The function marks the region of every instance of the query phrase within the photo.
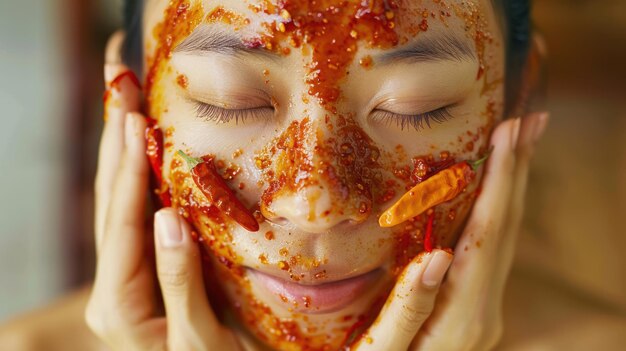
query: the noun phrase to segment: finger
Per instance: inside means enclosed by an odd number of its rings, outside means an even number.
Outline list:
[[[127,349],[138,349],[128,345],[144,345],[150,341],[141,337],[150,327],[140,327],[154,316],[155,305],[153,272],[145,254],[143,218],[147,183],[147,161],[144,155],[145,143],[143,136],[145,121],[141,115],[130,113],[125,120],[125,147],[113,189],[110,206],[101,245],[93,291],[86,312],[87,323],[100,337],[113,345]]]
[[[125,31],[119,30],[112,34],[107,43],[105,51],[105,63],[122,63],[122,47],[124,43],[125,37]]]
[[[503,238],[499,247],[499,262],[495,282],[499,282],[500,290],[504,288],[505,281],[513,261],[515,248],[523,214],[530,162],[534,153],[536,144],[543,134],[549,120],[549,113],[534,113],[525,117],[523,121],[518,142],[516,148],[516,163],[512,188],[512,193],[508,212],[507,227],[503,234]]]
[[[483,181],[483,187],[470,216],[468,223],[455,250],[455,259],[451,267],[443,290],[439,297],[436,309],[424,329],[420,331],[414,345],[414,349],[455,349],[465,342],[469,348],[482,340],[484,326],[480,323],[475,323],[474,319],[480,317],[487,304],[498,304],[498,302],[487,300],[492,277],[498,263],[496,252],[507,213],[515,167],[515,149],[519,135],[521,124],[520,118],[501,123],[493,133],[491,141],[493,152],[488,162]]]
[[[436,250],[431,253],[427,253],[416,258],[406,267],[389,297],[379,316],[372,326],[361,338],[356,345],[356,350],[360,351],[369,350],[406,350],[423,324],[431,314],[440,285],[453,259],[453,255],[441,250]]]
[[[107,262],[102,268],[112,272],[107,276],[114,280],[112,287],[125,284],[138,269],[144,257],[144,249],[146,241],[144,235],[144,215],[148,178],[148,164],[145,155],[145,140],[143,136],[146,125],[145,119],[139,113],[129,113],[126,118],[125,129],[125,148],[115,182],[107,217],[105,234],[102,239],[101,256],[98,261]]]
[[[168,325],[168,341],[169,349],[174,350],[192,349],[196,350],[205,349],[224,349],[226,338],[230,337],[233,343],[232,336],[222,328],[210,307],[204,288],[200,254],[197,244],[193,240],[189,226],[173,208],[166,208],[158,212],[155,217],[155,234],[157,266],[157,274],[163,295]]]
[[[109,41],[107,48],[107,62],[105,66],[105,78],[107,90],[105,94],[105,124],[99,148],[98,170],[96,176],[95,188],[96,198],[96,217],[95,221],[96,245],[98,252],[102,238],[110,196],[124,146],[124,128],[126,113],[139,110],[140,91],[136,78],[129,74],[130,70],[120,62],[119,53],[123,39],[123,32],[117,32]],[[111,85],[116,82],[114,87]]]
[[[495,130],[492,136],[491,141],[493,152],[487,163],[483,180],[481,192],[475,204],[465,229],[457,245],[457,257],[451,271],[451,276],[456,275],[459,267],[464,267],[463,272],[458,272],[460,278],[464,277],[468,280],[474,280],[475,276],[466,275],[473,269],[482,270],[497,247],[499,240],[499,234],[506,218],[515,168],[515,151],[521,127],[520,118],[503,121]],[[466,254],[476,248],[481,254],[479,260],[472,255]]]
[[[535,152],[536,144],[542,136],[546,128],[549,121],[549,113],[544,112],[530,114],[525,117],[516,150],[516,165],[513,189],[513,195],[511,203],[511,212],[517,214],[521,215],[523,211],[525,190],[527,185],[529,165]],[[516,231],[510,231],[512,234]]]
[[[106,103],[105,110],[107,110],[108,118],[105,124],[100,144],[99,153],[98,167],[95,184],[96,204],[96,245],[98,252],[102,239],[106,215],[109,205],[113,186],[117,173],[124,148],[124,130],[126,115],[129,111],[129,104],[121,105],[119,101],[127,98],[124,92],[133,88],[127,84],[120,84],[121,90],[111,94]],[[120,65],[118,70],[122,70],[123,66]]]
[[[490,278],[490,286],[485,294],[491,297],[491,302],[483,312],[483,319],[488,322],[486,326],[490,330],[479,345],[483,348],[490,348],[497,344],[501,336],[502,330],[502,301],[509,273],[514,260],[516,243],[519,235],[522,218],[524,211],[524,206],[530,162],[534,153],[536,143],[545,130],[549,117],[547,113],[533,113],[523,118],[520,134],[516,148],[516,162],[513,179],[511,196],[506,220],[497,249],[497,253],[492,260],[495,269]]]

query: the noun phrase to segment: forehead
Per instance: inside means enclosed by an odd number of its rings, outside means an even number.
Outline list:
[[[401,43],[411,39],[421,32],[452,31],[469,31],[477,26],[482,25],[495,36],[500,36],[491,0],[319,0],[315,1],[305,0],[278,1],[274,0],[190,0],[186,1],[156,0],[147,0],[144,13],[144,25],[153,26],[163,20],[164,11],[174,3],[187,3],[192,6],[198,5],[207,16],[215,16],[216,10],[221,9],[233,17],[229,18],[236,21],[240,17],[247,20],[246,29],[259,32],[268,30],[267,23],[279,23],[285,20],[280,17],[281,9],[287,9],[301,19],[306,18],[310,21],[328,21],[333,17],[335,22],[328,25],[350,26],[349,21],[358,21],[360,26],[368,26],[367,19],[372,19],[372,15],[393,16],[389,19],[397,33],[402,37]],[[340,17],[344,21],[337,21]]]

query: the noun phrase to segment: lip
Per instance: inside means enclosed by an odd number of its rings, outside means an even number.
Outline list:
[[[326,283],[314,285],[304,285],[282,279],[276,277],[253,269],[249,269],[251,278],[262,288],[275,297],[278,301],[291,303],[294,311],[304,313],[315,314],[330,313],[341,309],[351,303],[379,278],[383,272],[382,269],[377,269],[361,275],[342,280]]]

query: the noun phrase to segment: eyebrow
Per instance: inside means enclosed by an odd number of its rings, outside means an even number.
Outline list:
[[[399,63],[435,62],[436,61],[449,61],[449,60],[461,62],[466,60],[473,61],[478,61],[476,52],[473,45],[467,40],[465,40],[456,35],[448,33],[443,33],[431,36],[424,36],[418,40],[399,49],[381,54],[374,60],[382,64]]]
[[[280,56],[263,48],[259,47],[253,47],[245,44],[243,40],[236,34],[222,29],[216,26],[202,25],[195,30],[174,49],[174,53],[182,53],[202,55],[214,53],[231,56],[238,56],[248,54],[274,59]]]
[[[424,36],[410,44],[395,50],[384,53],[375,58],[375,61],[385,65],[393,63],[411,63],[445,61],[477,61],[477,54],[472,44],[467,40],[462,39],[457,35],[446,33],[430,36]],[[240,37],[234,33],[222,29],[216,26],[202,25],[195,30],[174,49],[174,53],[184,53],[202,55],[213,53],[231,56],[237,56],[249,54],[276,60],[279,55],[263,48],[246,45]]]

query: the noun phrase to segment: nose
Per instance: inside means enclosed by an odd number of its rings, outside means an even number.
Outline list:
[[[301,121],[294,121],[281,135],[269,149],[267,160],[268,168],[265,172],[268,185],[261,202],[261,211],[268,220],[275,222],[288,222],[300,229],[312,233],[323,233],[343,223],[356,224],[365,221],[371,213],[372,205],[372,192],[378,178],[377,162],[378,150],[367,135],[354,123],[335,123],[326,118],[317,121],[306,118]]]
[[[319,234],[327,232],[340,224],[356,224],[365,220],[365,216],[358,216],[352,211],[345,211],[349,206],[342,206],[333,202],[331,195],[324,186],[315,185],[305,187],[295,192],[276,197],[269,207],[265,208],[263,213],[269,221],[280,224],[284,224],[289,223],[306,232]]]

